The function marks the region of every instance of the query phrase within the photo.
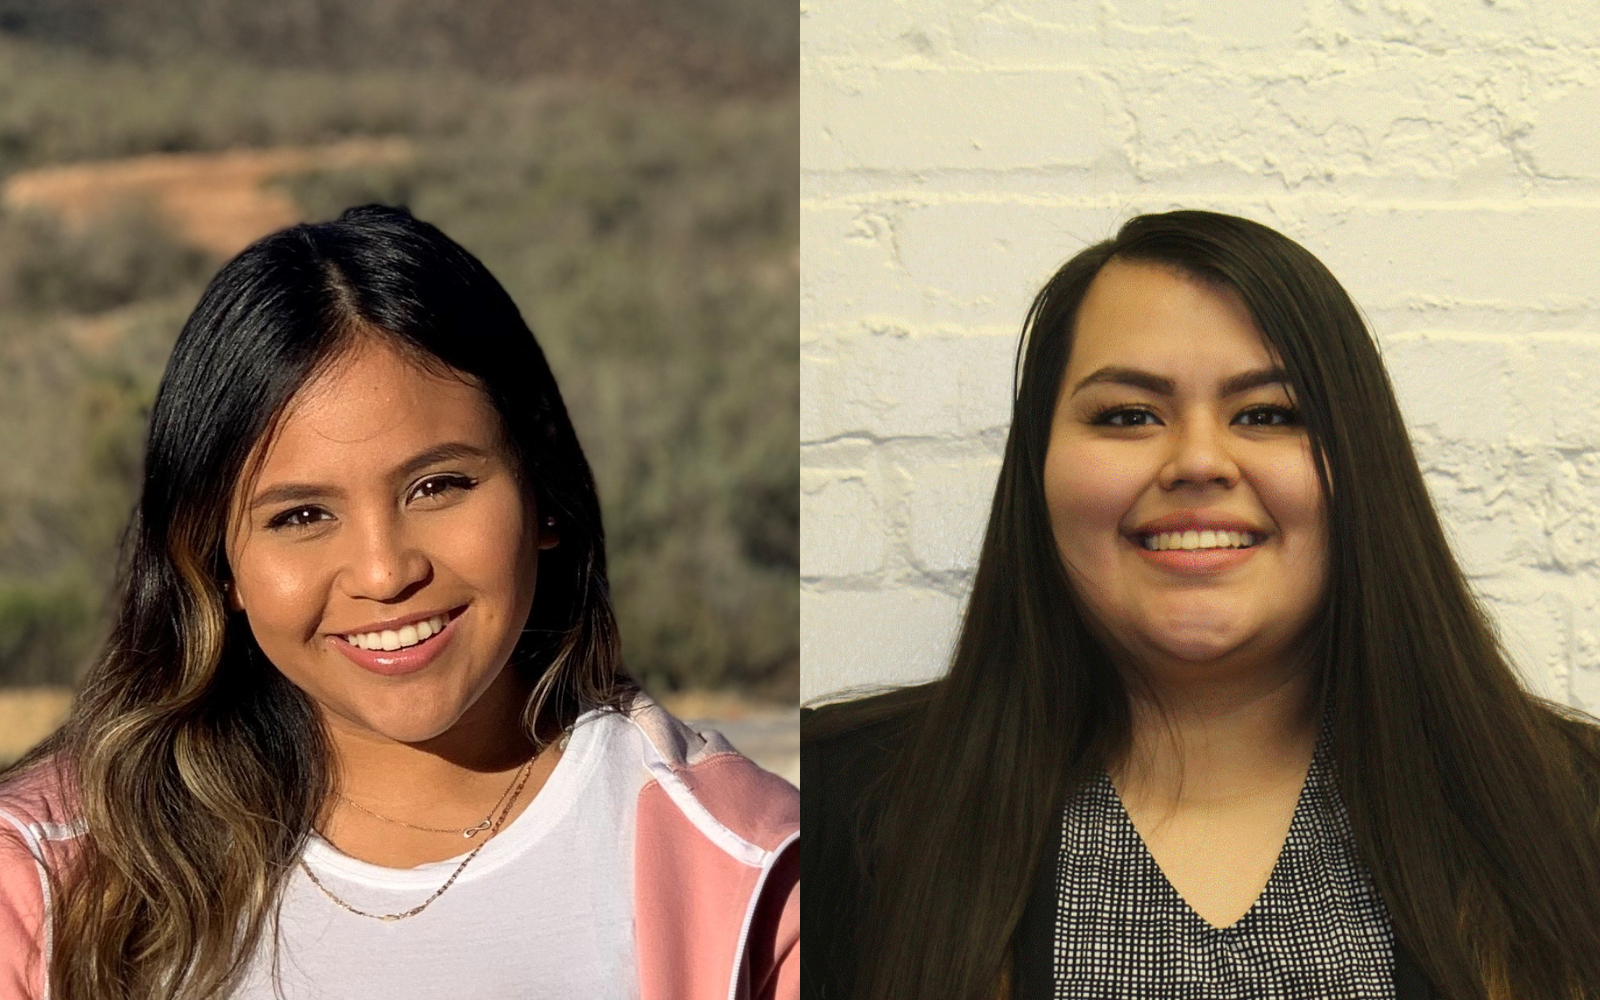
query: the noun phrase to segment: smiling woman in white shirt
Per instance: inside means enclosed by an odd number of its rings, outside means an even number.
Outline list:
[[[1313,255],[1272,229],[1228,215],[1186,211],[1139,217],[1066,263],[1037,296],[1024,329],[1011,429],[966,613],[948,675],[930,684],[808,710],[802,716],[807,946],[802,995],[811,998],[1248,998],[1600,998],[1600,733],[1592,719],[1524,691],[1455,561],[1433,508],[1376,346],[1349,297]]]
[[[117,619],[63,727],[0,780],[0,996],[66,999],[237,997],[794,997],[798,978],[797,792],[710,733],[696,732],[641,695],[624,670],[609,598],[600,510],[593,479],[542,351],[499,283],[464,249],[405,211],[372,206],[263,238],[213,278],[176,344],[153,409],[140,503],[130,529]]]

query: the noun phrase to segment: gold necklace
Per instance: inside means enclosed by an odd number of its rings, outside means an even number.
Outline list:
[[[338,798],[360,811],[381,821],[395,825],[424,832],[458,834],[465,839],[472,839],[480,833],[490,829],[492,817],[510,793],[510,785],[479,823],[465,828],[438,828],[414,824],[382,815],[341,793],[335,793]],[[564,751],[570,739],[571,732],[570,728],[563,732],[559,741],[558,749]]]
[[[458,834],[463,838],[470,839],[491,828],[493,816],[511,793],[511,785],[507,788],[481,821],[467,828],[437,828],[419,825],[387,817],[340,793],[336,793],[338,798],[364,813],[387,823],[425,832]]]
[[[509,795],[502,797],[503,806],[498,817],[489,826],[490,836],[475,846],[460,863],[440,888],[436,890],[420,904],[408,910],[396,913],[382,914],[365,911],[352,906],[336,895],[321,882],[302,857],[299,862],[300,867],[314,886],[339,907],[355,915],[387,922],[402,920],[420,913],[450,888],[465,868],[498,832],[530,775],[536,755],[522,765]]]

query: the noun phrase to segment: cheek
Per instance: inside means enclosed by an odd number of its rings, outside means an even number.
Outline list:
[[[1047,455],[1045,469],[1045,495],[1056,540],[1063,553],[1103,551],[1117,543],[1125,519],[1148,482],[1148,476],[1128,462],[1126,454],[1098,455],[1093,448],[1052,447]]]
[[[454,574],[471,582],[480,595],[516,604],[530,597],[537,564],[537,547],[531,535],[532,523],[518,495],[508,493],[484,498],[486,503],[475,506],[470,515],[457,519],[441,533],[439,543]]]
[[[1271,473],[1260,477],[1257,486],[1261,501],[1284,534],[1288,554],[1310,585],[1320,590],[1327,571],[1328,541],[1326,504],[1308,445],[1268,467]]]
[[[1305,445],[1271,463],[1269,474],[1263,477],[1260,488],[1262,499],[1285,528],[1298,530],[1309,541],[1314,534],[1319,540],[1324,533],[1325,503],[1309,446]]]
[[[328,569],[319,561],[303,558],[293,550],[277,551],[260,550],[246,555],[234,569],[238,590],[245,604],[249,623],[264,650],[270,645],[303,640],[317,633],[328,586]]]

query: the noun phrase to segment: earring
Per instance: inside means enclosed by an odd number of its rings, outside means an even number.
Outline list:
[[[544,524],[546,528],[554,528],[557,518],[553,515],[549,515],[544,518]]]

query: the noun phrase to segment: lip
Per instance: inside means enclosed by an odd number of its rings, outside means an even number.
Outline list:
[[[344,629],[330,630],[328,634],[339,636],[388,630],[397,630],[404,626],[442,615],[449,617],[457,616],[465,609],[465,605],[421,611],[402,616]]]
[[[1254,557],[1271,534],[1248,521],[1215,512],[1194,511],[1169,514],[1145,523],[1125,536],[1128,542],[1142,558],[1159,569],[1182,576],[1212,576],[1239,567]],[[1200,550],[1151,550],[1144,547],[1143,540],[1146,536],[1191,530],[1196,531],[1228,531],[1250,534],[1254,543],[1247,547]]]
[[[350,633],[392,629],[441,614],[449,615],[449,620],[441,631],[415,645],[399,650],[368,650],[352,645],[343,638],[344,633],[331,635],[328,639],[336,649],[357,665],[373,673],[385,676],[401,676],[422,670],[441,654],[452,638],[457,624],[467,609],[462,608],[449,611],[437,611],[415,616],[392,619],[385,623],[352,629]]]
[[[1264,537],[1271,533],[1246,520],[1219,513],[1199,511],[1173,513],[1147,522],[1132,530],[1129,534],[1135,537],[1190,530],[1234,531]]]
[[[1237,567],[1252,559],[1261,547],[1259,543],[1250,547],[1188,551],[1184,550],[1167,550],[1155,551],[1144,548],[1140,542],[1134,539],[1131,543],[1140,556],[1150,563],[1169,572],[1187,576],[1206,576],[1218,574]]]

